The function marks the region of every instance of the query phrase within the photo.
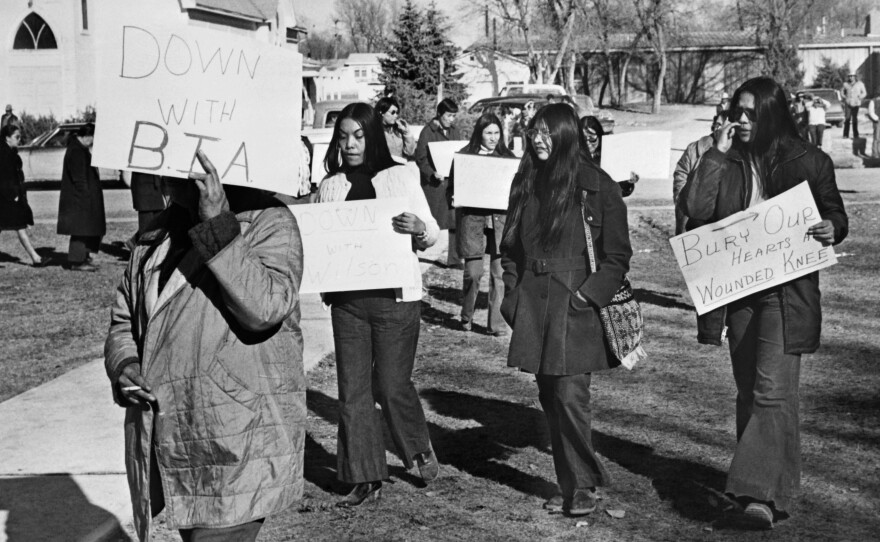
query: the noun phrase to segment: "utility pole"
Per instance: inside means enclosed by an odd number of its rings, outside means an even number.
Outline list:
[[[444,89],[443,78],[445,62],[442,56],[439,60],[439,73],[440,79],[439,77],[438,92],[438,103],[443,100]]]

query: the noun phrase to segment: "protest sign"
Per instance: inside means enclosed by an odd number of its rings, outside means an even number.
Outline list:
[[[430,156],[436,172],[440,175],[447,177],[450,175],[453,159],[455,154],[468,144],[468,141],[453,140],[449,141],[429,142],[428,145]]]
[[[643,179],[666,179],[670,178],[671,144],[671,132],[665,131],[637,131],[603,136],[602,141],[601,166],[615,182],[629,180],[633,171]]]
[[[454,161],[454,207],[471,207],[507,211],[511,185],[520,163],[519,159],[467,154],[456,154]]]
[[[310,293],[408,287],[416,286],[415,276],[411,236],[393,232],[392,218],[407,210],[407,200],[403,198],[391,198],[342,202],[293,205],[289,207],[298,222],[304,250],[304,269],[300,293]]]
[[[150,3],[120,0],[113,5],[113,16],[98,19],[99,50],[97,107],[100,112],[94,141],[93,166],[186,178],[191,171],[202,172],[194,153],[201,148],[215,165],[223,183],[253,187],[293,195],[297,195],[297,161],[301,121],[302,56],[295,51],[227,33],[188,25],[186,21],[157,12]]]
[[[808,227],[822,220],[807,182],[803,182],[785,193],[719,221],[671,238],[670,242],[698,314],[702,314],[741,298],[829,266],[837,262],[832,246],[824,246],[806,233]]]

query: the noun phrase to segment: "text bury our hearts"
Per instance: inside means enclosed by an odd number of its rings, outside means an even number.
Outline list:
[[[726,219],[671,238],[671,243],[696,308],[700,314],[751,294],[836,263],[836,259],[832,247],[826,247],[806,233],[808,228],[822,220],[806,182],[788,192]]]

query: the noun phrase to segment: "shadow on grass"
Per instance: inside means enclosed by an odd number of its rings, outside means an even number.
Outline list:
[[[650,304],[666,308],[680,309],[690,311],[694,311],[694,305],[680,301],[681,296],[677,293],[669,292],[660,292],[638,288],[633,288],[634,294],[637,301],[642,304]]]
[[[109,244],[105,243],[101,243],[100,250],[105,253],[116,258],[121,261],[127,261],[130,257],[130,252],[125,243],[121,241],[114,241]]]

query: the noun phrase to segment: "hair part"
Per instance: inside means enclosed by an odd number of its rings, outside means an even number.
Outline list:
[[[364,133],[365,144],[363,165],[370,174],[374,174],[397,164],[392,157],[387,145],[381,120],[370,105],[361,102],[357,102],[348,105],[341,111],[335,122],[333,134],[324,159],[325,170],[331,175],[343,172],[345,167],[341,158],[340,130],[342,122],[347,119],[351,119],[358,124]]]
[[[459,107],[453,99],[449,98],[444,98],[438,105],[436,110],[439,117],[447,113],[459,113]]]
[[[515,156],[505,143],[504,130],[502,121],[494,113],[484,113],[477,119],[469,142],[466,148],[466,152],[473,154],[478,154],[481,148],[482,142],[482,136],[485,129],[493,125],[498,125],[500,135],[498,143],[495,149],[495,153],[501,156],[510,157]]]
[[[511,247],[519,234],[525,207],[528,201],[534,198],[538,201],[540,221],[537,225],[540,243],[545,250],[552,250],[560,241],[566,220],[571,210],[577,203],[578,186],[577,181],[579,166],[582,161],[588,160],[584,140],[577,117],[571,107],[561,102],[541,107],[529,124],[529,129],[545,126],[551,135],[552,147],[550,155],[545,162],[539,159],[535,150],[533,137],[526,140],[526,150],[517,175],[512,184],[509,207],[509,216],[506,224],[503,243]]]

